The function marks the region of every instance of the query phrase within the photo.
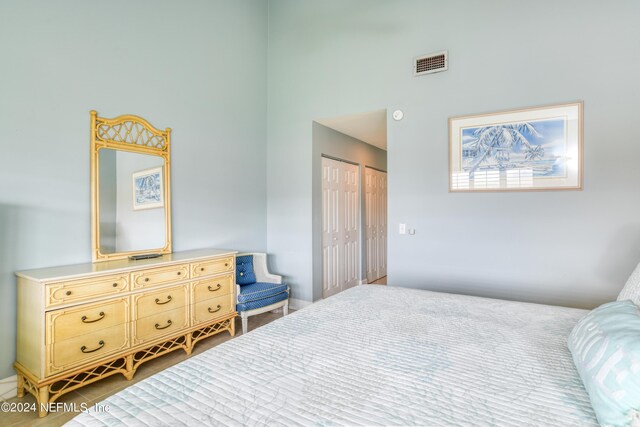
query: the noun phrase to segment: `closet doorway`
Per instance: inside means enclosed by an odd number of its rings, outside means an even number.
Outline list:
[[[387,214],[386,174],[387,166],[387,109],[318,119],[312,122],[312,196],[313,300],[317,301],[359,284],[373,283],[368,279],[376,276],[375,284],[386,284],[387,254],[386,218]],[[367,222],[366,182],[368,173],[375,174],[375,192],[376,202],[369,201],[378,210],[369,217],[375,218],[375,225],[370,226],[370,231],[375,233],[375,239],[368,243]],[[373,269],[369,268],[368,255],[376,260]],[[367,252],[367,243],[376,244],[375,250]]]
[[[387,272],[387,173],[366,166],[365,171],[365,241],[366,277],[368,283],[386,281],[381,279],[386,278]]]
[[[322,260],[323,282],[323,299],[358,284],[360,268],[360,229],[359,196],[360,170],[358,165],[336,159],[322,156]]]

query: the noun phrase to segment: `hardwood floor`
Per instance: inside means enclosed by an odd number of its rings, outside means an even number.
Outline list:
[[[372,284],[387,285],[387,276],[385,276],[371,283]]]
[[[139,368],[131,381],[126,381],[122,375],[115,375],[94,383],[62,396],[57,402],[68,405],[75,404],[78,409],[84,404],[90,407],[123,389],[156,373],[193,356],[203,352],[233,338],[225,332],[204,340],[195,345],[192,355],[188,357],[181,349],[143,364]],[[0,426],[18,426],[59,427],[71,419],[78,413],[70,412],[51,413],[46,417],[38,419],[37,412],[28,412],[18,413],[0,412]],[[249,318],[249,331],[253,330],[283,316],[281,311],[277,313],[269,312],[254,316]],[[13,398],[6,401],[10,403],[16,402],[34,404],[36,400],[30,393],[21,399]],[[242,334],[240,318],[236,317],[236,337]]]

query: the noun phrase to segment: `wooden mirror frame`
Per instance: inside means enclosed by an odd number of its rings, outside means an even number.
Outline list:
[[[155,128],[147,121],[140,117],[133,115],[122,115],[112,119],[103,118],[98,116],[96,111],[91,111],[91,128],[90,132],[91,138],[90,156],[91,172],[91,198],[92,258],[93,262],[99,262],[126,258],[131,256],[154,253],[161,254],[167,254],[172,252],[171,222],[170,162],[170,139],[171,129],[166,127],[165,132]],[[163,186],[165,229],[165,245],[161,248],[150,248],[142,250],[123,252],[117,252],[104,254],[100,252],[99,170],[98,155],[100,150],[105,148],[141,154],[148,154],[164,158]]]

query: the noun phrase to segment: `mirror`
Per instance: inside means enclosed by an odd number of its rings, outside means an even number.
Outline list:
[[[165,243],[165,220],[162,178],[164,174],[164,161],[162,157],[110,149],[101,149],[98,155],[99,169],[100,253],[109,254],[157,248],[163,247]]]
[[[123,116],[113,119],[100,118],[92,112],[92,185],[93,261],[103,261],[137,255],[171,253],[171,245],[169,169],[169,129],[163,132],[154,128],[147,122],[136,116]]]

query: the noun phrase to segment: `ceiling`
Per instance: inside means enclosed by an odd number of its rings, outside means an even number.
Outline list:
[[[374,111],[325,119],[316,120],[316,122],[337,131],[387,151],[387,114],[386,109]]]

